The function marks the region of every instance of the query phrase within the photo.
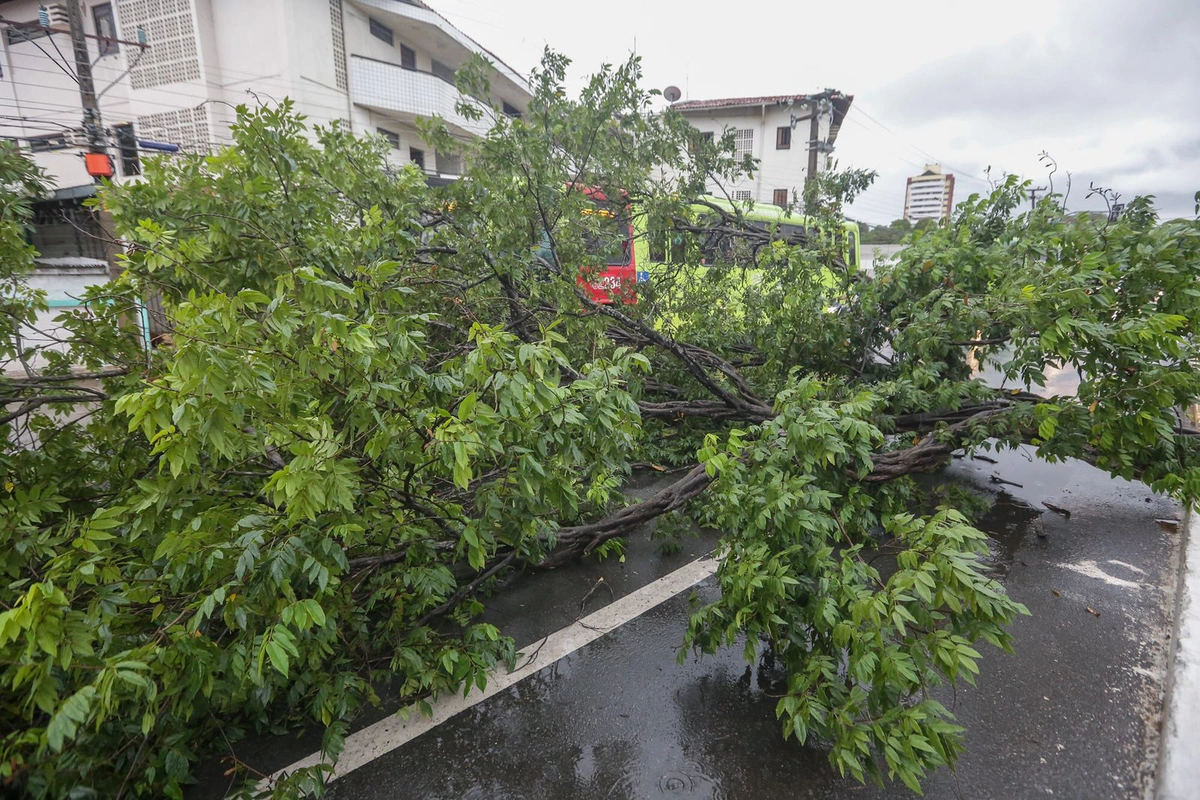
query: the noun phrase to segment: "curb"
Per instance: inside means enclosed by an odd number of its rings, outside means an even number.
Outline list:
[[[1181,552],[1176,594],[1175,623],[1173,629],[1173,639],[1167,667],[1161,749],[1156,790],[1153,795],[1156,800],[1191,800],[1200,796],[1200,669],[1200,517],[1193,508],[1185,511],[1181,526]]]

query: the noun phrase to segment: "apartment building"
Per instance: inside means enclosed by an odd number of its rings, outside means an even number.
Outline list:
[[[510,115],[522,115],[532,92],[523,77],[420,0],[112,0],[0,0],[0,137],[18,141],[55,183],[52,195],[34,206],[33,243],[41,255],[32,283],[46,290],[54,311],[71,305],[84,286],[107,281],[111,256],[96,215],[82,204],[97,186],[83,158],[89,149],[70,33],[70,3],[78,3],[100,110],[100,130],[111,157],[112,178],[119,181],[137,177],[147,153],[202,152],[229,142],[236,105],[291,99],[311,123],[340,123],[356,133],[383,136],[395,165],[416,164],[433,184],[457,179],[464,167],[459,153],[434,151],[421,140],[415,125],[418,118],[441,115],[454,135],[463,140],[486,133],[492,123],[488,112],[478,121],[461,116],[455,108],[460,96],[452,81],[456,68],[476,53],[493,62],[490,104]]]
[[[954,174],[943,174],[941,164],[927,164],[919,176],[908,177],[904,208],[904,218],[911,222],[927,219],[943,220],[949,217],[953,208]]]
[[[229,141],[229,127],[237,104],[293,98],[299,111],[318,123],[342,122],[356,133],[378,133],[392,143],[397,163],[415,163],[435,178],[456,178],[463,165],[455,153],[433,153],[421,142],[413,122],[421,116],[442,115],[453,133],[465,138],[480,135],[490,127],[487,118],[478,122],[457,115],[453,71],[475,52],[485,55],[496,65],[491,102],[510,114],[522,114],[531,93],[525,79],[423,2],[412,0],[120,0],[108,2],[83,1],[83,18],[89,44],[102,117],[119,178],[138,174],[142,142],[199,151]],[[28,145],[62,188],[92,184],[83,164],[80,98],[67,28],[67,1],[11,0],[1,3],[4,56],[0,95],[5,135]],[[39,26],[39,11],[50,27]],[[139,49],[139,36],[149,44]]]
[[[728,130],[733,130],[737,155],[747,154],[759,160],[759,168],[750,176],[725,188],[733,198],[783,206],[802,194],[805,182],[811,177],[827,169],[840,127],[853,101],[853,97],[834,90],[826,90],[820,93],[698,100],[688,100],[672,104],[671,108],[680,113],[705,136],[719,138]],[[708,190],[716,191],[715,183]]]

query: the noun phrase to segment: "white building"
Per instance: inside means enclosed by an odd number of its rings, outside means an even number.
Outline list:
[[[675,103],[670,107],[679,112],[705,136],[720,138],[726,130],[733,130],[738,154],[748,154],[759,160],[759,168],[753,175],[725,188],[735,200],[746,200],[783,206],[802,195],[805,182],[809,177],[827,169],[840,126],[854,98],[833,90],[827,90],[818,94],[731,98],[711,100],[689,100]]]
[[[474,54],[483,54],[495,65],[489,101],[507,115],[523,114],[532,93],[525,79],[421,1],[403,0],[82,0],[81,10],[104,133],[117,181],[139,175],[144,154],[165,148],[199,152],[228,142],[237,104],[271,103],[289,96],[311,123],[341,123],[357,134],[381,134],[391,145],[392,160],[398,165],[416,163],[433,183],[455,179],[464,167],[458,153],[436,153],[421,140],[414,124],[418,117],[443,116],[452,134],[463,139],[483,134],[490,126],[489,115],[475,122],[454,111],[460,95],[452,83],[455,69]],[[32,284],[46,289],[54,312],[71,306],[83,287],[106,281],[110,256],[95,214],[81,204],[95,192],[95,181],[83,165],[87,144],[66,3],[80,0],[0,0],[0,47],[0,137],[17,140],[49,174],[54,183],[54,195],[35,205],[33,243],[42,255]],[[149,47],[137,46],[142,34]]]
[[[911,222],[927,219],[941,220],[949,217],[953,207],[954,176],[950,174],[943,174],[941,164],[927,164],[921,175],[908,177],[904,209],[904,218]]]
[[[88,41],[103,120],[119,178],[138,173],[138,141],[153,141],[196,150],[227,142],[235,105],[266,101],[290,97],[313,123],[343,122],[356,133],[381,133],[393,144],[397,163],[415,162],[432,176],[455,177],[462,167],[455,153],[435,154],[420,140],[413,123],[419,117],[441,114],[457,136],[470,137],[486,132],[489,122],[468,120],[455,113],[454,70],[473,53],[483,54],[496,65],[490,101],[510,114],[522,114],[531,93],[526,80],[421,1],[411,0],[120,0],[108,2],[83,1],[86,34],[136,42],[142,29],[150,46],[142,53],[136,46],[92,38]],[[0,96],[5,135],[33,145],[38,160],[54,176],[60,189],[92,184],[82,164],[81,106],[78,86],[68,72],[74,69],[69,35],[40,28],[4,24],[4,57]],[[37,23],[39,6],[46,5],[52,30],[66,29],[66,1],[9,0],[0,4],[0,14],[9,23]]]

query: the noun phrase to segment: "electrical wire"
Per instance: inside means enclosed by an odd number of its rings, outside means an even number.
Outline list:
[[[894,150],[889,148],[888,152],[898,160],[919,169],[923,169],[925,165],[913,161],[901,155]],[[868,127],[863,123],[853,117],[847,116],[846,120],[853,123],[861,128],[868,133],[876,136],[880,135],[880,131]]]
[[[25,41],[33,44],[53,63],[65,74],[78,85],[79,81],[78,76],[68,69],[66,58],[57,47],[57,44],[53,42],[52,35],[47,35],[59,55],[63,60],[62,65],[47,51],[39,44],[35,38],[26,37]]]
[[[168,90],[156,87],[145,91],[152,91],[160,95],[183,98],[192,102],[190,108],[204,103],[223,103],[224,101],[201,97],[187,93]],[[317,108],[336,112],[343,117],[348,111],[347,106],[333,106],[306,99],[301,101],[306,107]],[[7,83],[43,90],[47,89],[46,85],[9,79]],[[66,109],[73,109],[78,112],[78,105],[41,103],[49,108],[57,106]],[[193,82],[178,82],[174,85],[184,84],[204,88],[200,84]],[[30,103],[40,103],[36,99]],[[42,72],[50,72],[46,70],[36,70]],[[64,92],[69,90],[63,89]]]
[[[205,75],[215,75],[227,79],[228,83],[219,83],[215,81],[204,79],[203,83],[214,88],[229,90],[230,84],[247,83],[272,83],[288,89],[294,88],[295,83],[278,72],[265,75],[222,67],[206,66],[203,71]],[[304,77],[306,91],[315,91],[327,94],[330,100],[345,102],[346,92],[326,86],[310,78]],[[10,51],[10,56],[40,61],[36,54]],[[20,69],[28,69],[32,71],[53,72],[49,70],[38,70],[34,67],[21,65]],[[182,82],[197,85],[199,81]],[[156,87],[147,87],[156,91],[161,91]],[[115,66],[111,71],[116,72]]]
[[[990,182],[970,171],[961,169],[950,163],[931,154],[924,150],[913,145],[906,140],[885,124],[873,116],[859,104],[855,104],[851,110],[857,110],[869,120],[893,136],[912,151],[925,158],[929,158],[931,163],[938,163],[953,171],[956,176],[960,175],[967,179],[976,181],[991,188]]]
[[[28,117],[21,116],[0,114],[0,119],[23,122],[35,121]],[[43,121],[48,124],[58,125],[60,127],[67,130],[76,130],[72,126],[48,120]],[[39,122],[43,122],[40,119]]]

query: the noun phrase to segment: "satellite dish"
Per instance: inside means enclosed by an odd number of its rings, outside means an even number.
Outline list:
[[[664,98],[669,102],[673,103],[680,99],[681,95],[680,89],[676,86],[667,86],[663,93]]]

